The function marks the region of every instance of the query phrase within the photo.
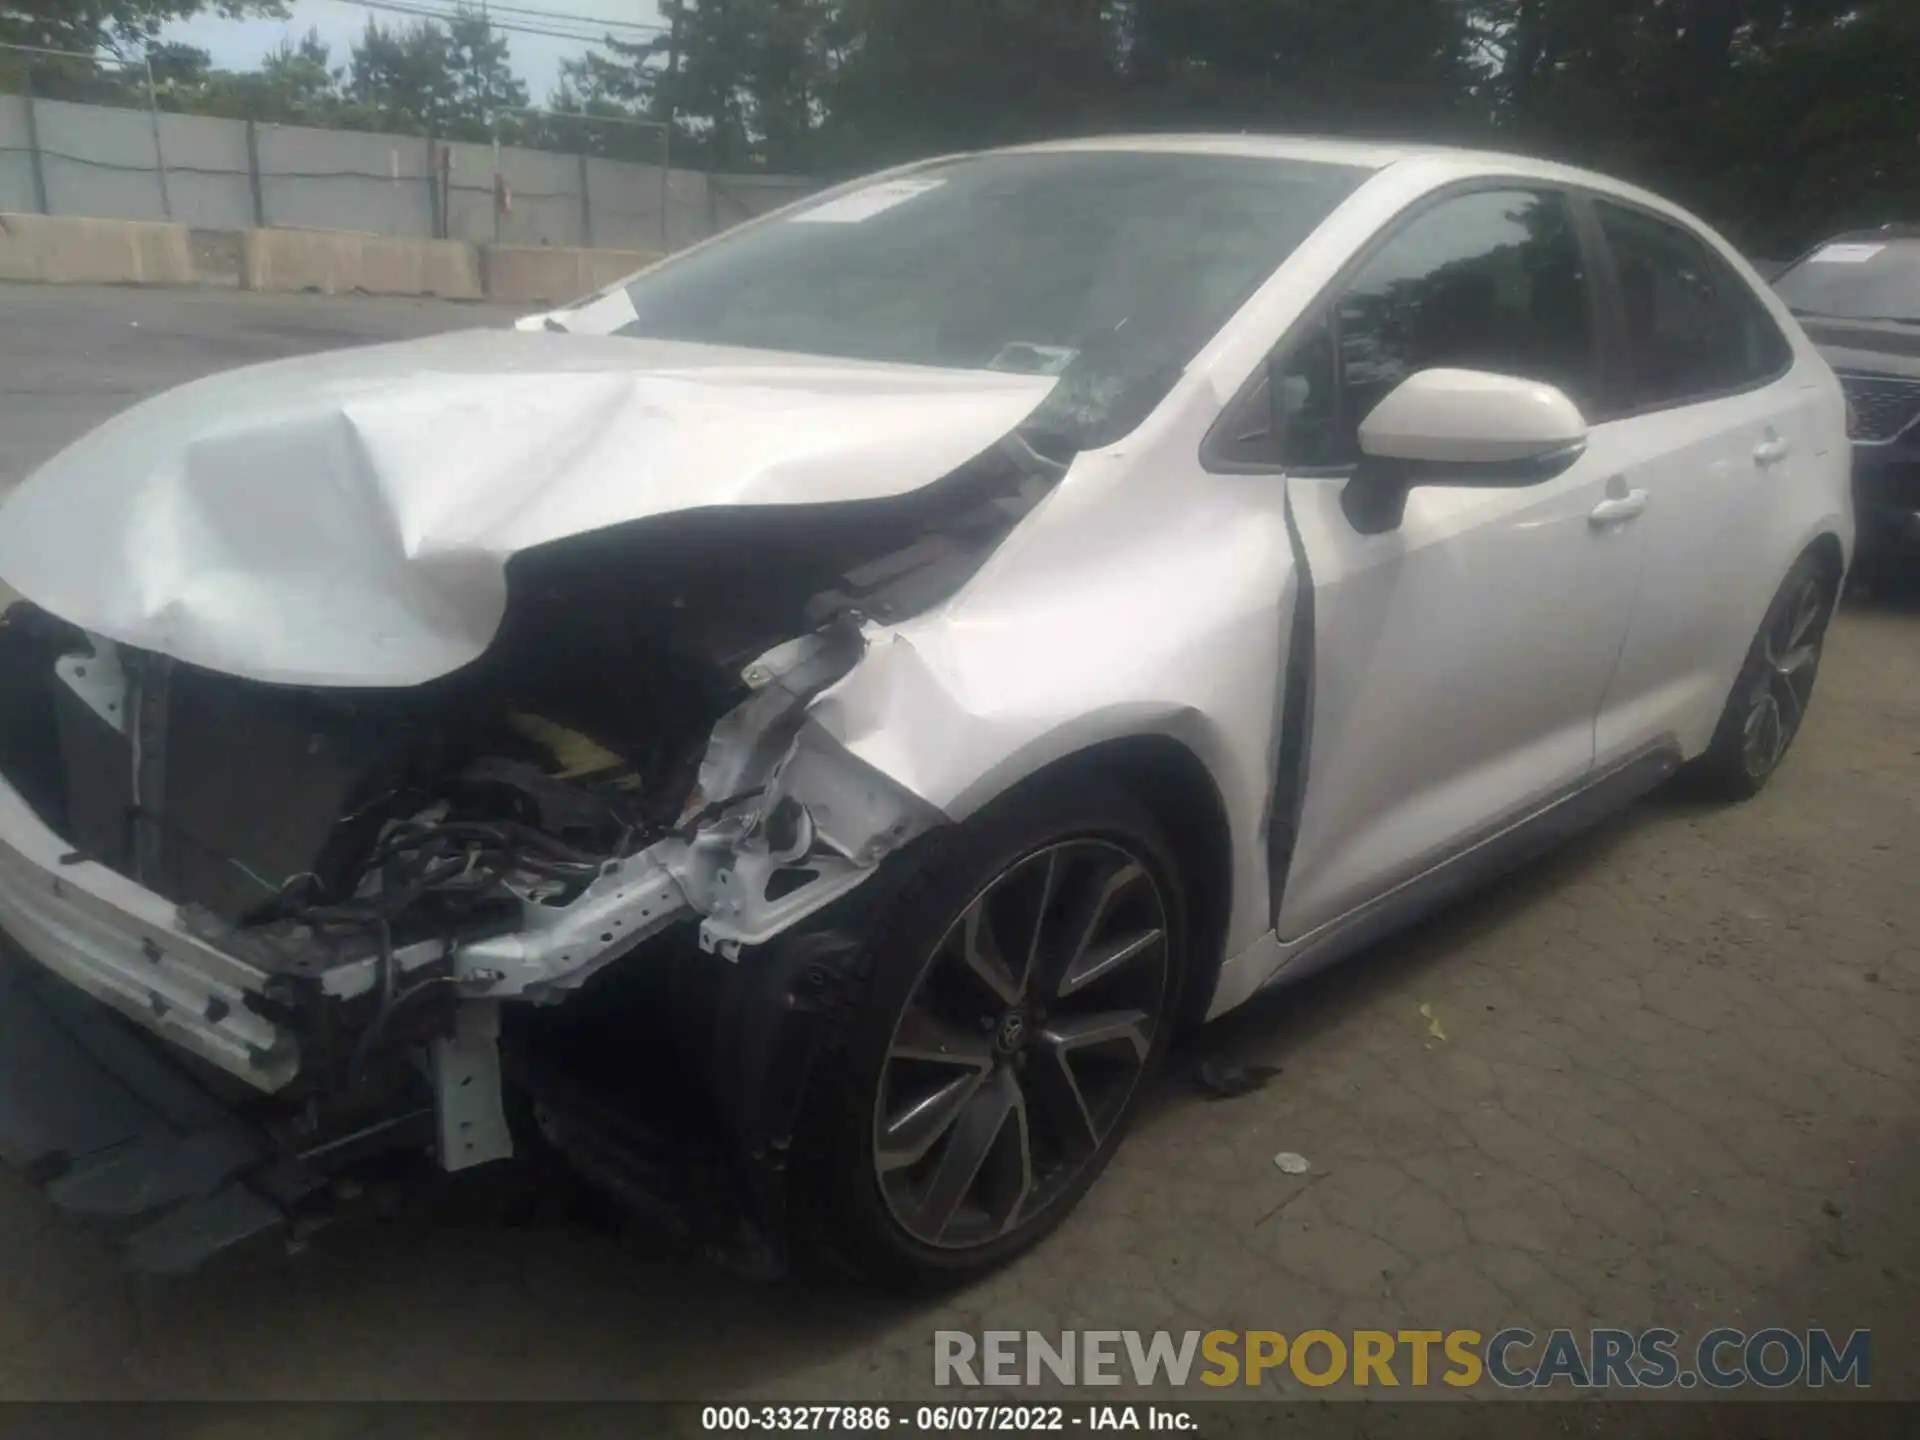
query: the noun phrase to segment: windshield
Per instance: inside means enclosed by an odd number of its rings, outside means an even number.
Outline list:
[[[1023,429],[1037,441],[1078,449],[1105,444],[1132,429],[1164,397],[1190,359],[1262,282],[1369,172],[1351,167],[1187,153],[1057,152],[966,157],[881,181],[732,237],[633,280],[625,290],[636,316],[615,333],[868,360],[1058,375],[1059,384]]]
[[[1920,324],[1920,241],[1867,236],[1826,244],[1777,279],[1774,287],[1796,314],[1854,320],[1891,321]]]

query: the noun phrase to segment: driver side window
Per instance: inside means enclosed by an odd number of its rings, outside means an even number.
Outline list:
[[[1341,467],[1359,460],[1358,426],[1374,406],[1402,381],[1420,370],[1438,367],[1474,369],[1545,381],[1564,389],[1588,414],[1602,392],[1587,269],[1569,202],[1555,191],[1479,191],[1441,202],[1403,226],[1336,294],[1323,317],[1271,371],[1269,399],[1282,463],[1293,468]]]

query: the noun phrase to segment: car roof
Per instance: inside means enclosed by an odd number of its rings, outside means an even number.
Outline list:
[[[1394,143],[1324,137],[1235,133],[1164,133],[1160,134],[1130,134],[1062,139],[1009,147],[1015,153],[1062,151],[1122,151],[1238,155],[1343,165],[1376,170],[1417,153],[1425,153],[1433,148]]]
[[[1047,141],[1011,147],[999,153],[1028,153],[1086,151],[1180,153],[1247,156],[1348,166],[1376,171],[1396,166],[1418,164],[1434,172],[1436,182],[1482,175],[1511,176],[1585,187],[1679,215],[1698,224],[1698,220],[1666,198],[1604,174],[1516,153],[1414,142],[1253,133],[1164,133],[1100,136]]]

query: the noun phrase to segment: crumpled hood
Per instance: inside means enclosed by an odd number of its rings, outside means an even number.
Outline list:
[[[507,559],[533,546],[617,524],[699,507],[816,504],[900,495],[939,480],[1016,427],[1051,390],[1051,378],[837,361],[678,343],[570,334],[473,331],[272,363],[211,376],[134,406],[54,457],[0,505],[0,577],[50,612],[105,637],[219,671],[267,681],[338,686],[412,686],[460,668],[487,649],[505,612]]]

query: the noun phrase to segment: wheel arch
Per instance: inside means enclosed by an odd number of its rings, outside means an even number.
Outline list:
[[[1196,1023],[1205,1016],[1224,957],[1234,897],[1232,832],[1226,804],[1215,778],[1196,752],[1183,741],[1163,734],[1146,733],[1104,740],[1053,761],[1019,780],[1012,790],[1052,786],[1085,777],[1100,777],[1117,784],[1145,804],[1170,841],[1187,899],[1189,956],[1180,1009],[1183,1020]]]
[[[1846,571],[1846,554],[1839,536],[1831,531],[1822,531],[1807,544],[1802,553],[1812,556],[1824,567],[1837,586],[1844,578]]]
[[[1716,691],[1721,697],[1721,709],[1702,723],[1696,743],[1704,750],[1739,679],[1755,634],[1764,622],[1781,585],[1803,558],[1814,557],[1834,583],[1836,602],[1848,571],[1849,547],[1830,517],[1796,534],[1798,543],[1780,550],[1789,557],[1760,599],[1755,613],[1750,613],[1740,633],[1726,637],[1724,654],[1719,657],[1718,670],[1721,680]]]

